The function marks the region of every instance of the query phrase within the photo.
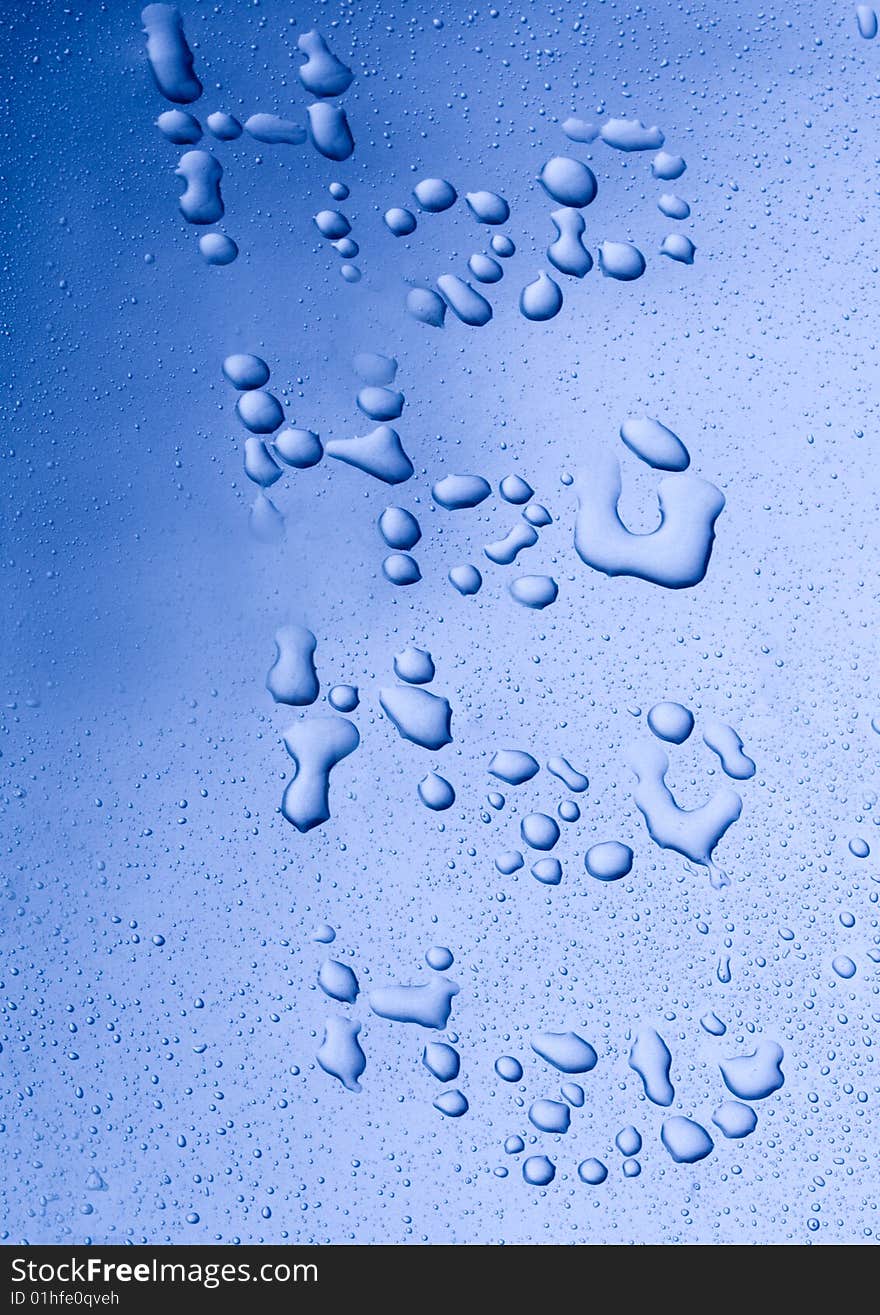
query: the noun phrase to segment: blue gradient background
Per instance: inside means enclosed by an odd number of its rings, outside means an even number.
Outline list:
[[[3,571],[2,904],[2,1240],[9,1242],[873,1242],[877,1234],[878,983],[877,688],[877,103],[880,45],[858,38],[854,5],[497,5],[300,5],[189,2],[181,9],[206,93],[192,110],[304,112],[295,36],[316,26],[358,74],[345,102],[358,146],[352,161],[333,167],[308,149],[223,144],[225,225],[243,254],[225,270],[206,266],[177,208],[176,151],[152,126],[165,104],[149,80],[137,4],[8,7],[0,36],[10,102],[4,137]],[[665,419],[727,500],[706,582],[681,594],[590,572],[572,550],[573,498],[561,480],[641,410]],[[264,355],[289,418],[326,436],[359,433],[353,352],[395,354],[407,405],[399,427],[417,475],[396,494],[335,461],[286,478],[271,494],[288,519],[285,543],[268,548],[249,537],[240,430],[219,362],[237,349]],[[718,849],[732,885],[721,891],[652,843],[632,802],[627,749],[646,734],[642,712],[666,696],[732,721],[758,765],[739,820]],[[591,240],[629,236],[649,254],[648,274],[631,286],[588,275],[548,326],[520,317],[517,292],[545,263],[550,207],[534,180],[570,112],[656,121],[690,168],[670,190],[652,180],[647,159],[584,146],[601,188],[587,216]],[[348,1093],[313,1062],[330,1004],[315,985],[325,950],[310,938],[325,919],[362,984],[424,980],[427,947],[449,945],[461,989],[452,1015],[470,1113],[453,1122],[431,1107],[439,1087],[418,1061],[427,1034],[363,1013],[363,1093]],[[321,681],[359,684],[361,749],[337,770],[332,821],[303,838],[277,811],[291,765],[279,736],[291,719],[264,689],[276,626],[288,620],[315,630]],[[506,194],[516,246],[487,329],[430,331],[403,314],[404,281],[460,269],[481,235],[462,205],[395,243],[380,219],[425,174]],[[785,1048],[785,1087],[758,1107],[758,1131],[693,1166],[675,1166],[658,1141],[661,1118],[626,1062],[633,1030],[654,1024],[673,1050],[676,1110],[705,1122],[725,1094],[717,1063],[769,1036]],[[515,606],[504,586],[516,569],[490,568],[477,599],[458,598],[445,573],[510,527],[512,511],[496,501],[456,518],[432,508],[430,483],[448,470],[524,474],[555,520],[519,566],[557,578],[560,600],[542,615]],[[519,815],[564,796],[544,772],[484,823],[487,754],[504,743],[566,755],[591,776],[579,823],[564,829],[562,886],[498,875],[493,855],[517,845]],[[571,1026],[589,1038],[601,1056],[567,1136],[534,1140],[558,1165],[549,1189],[528,1187],[504,1138],[535,1135],[524,1111],[558,1084],[528,1050],[528,1030]],[[454,744],[435,757],[399,740],[377,707],[395,653],[411,641],[430,650],[453,709]],[[420,514],[422,585],[398,591],[383,580],[376,516],[392,500]],[[363,281],[348,287],[311,221],[334,177],[346,180]],[[694,268],[659,259],[658,191],[677,190],[693,203]],[[691,807],[720,783],[698,736],[676,754],[669,783]],[[606,837],[634,846],[633,876],[608,888],[584,874],[583,850]],[[624,515],[649,527],[656,476],[625,454]],[[438,817],[418,804],[415,782],[434,765],[456,785],[457,805]],[[641,1177],[624,1180],[613,1136],[633,1122],[645,1138]],[[491,1065],[504,1052],[529,1057],[521,1090],[498,1082]],[[611,1172],[598,1190],[577,1181],[576,1163],[596,1154]],[[719,1042],[699,1028],[708,1008],[729,1025]],[[858,964],[846,983],[830,967],[842,952]],[[846,849],[855,835],[873,846],[864,862]]]

